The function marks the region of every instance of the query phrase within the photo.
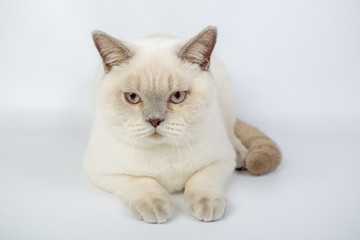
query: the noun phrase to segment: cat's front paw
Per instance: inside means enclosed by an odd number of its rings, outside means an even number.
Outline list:
[[[219,219],[223,217],[226,209],[226,199],[224,195],[220,193],[210,192],[205,193],[201,192],[197,193],[193,192],[185,195],[185,200],[187,204],[188,209],[193,216],[199,220],[204,221],[214,221]]]
[[[172,213],[174,209],[170,200],[168,196],[164,195],[165,196],[158,196],[146,196],[141,199],[133,201],[130,205],[131,211],[141,220],[143,220],[149,223],[165,223]]]

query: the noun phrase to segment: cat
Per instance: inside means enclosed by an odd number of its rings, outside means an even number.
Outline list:
[[[217,39],[217,28],[209,26],[190,40],[184,40],[163,34],[157,34],[129,41],[121,41],[101,31],[94,31],[92,35],[96,47],[102,59],[102,66],[98,69],[94,104],[93,125],[84,159],[84,172],[91,183],[121,198],[137,218],[152,223],[162,223],[168,220],[174,209],[170,200],[169,193],[184,191],[184,198],[190,214],[200,221],[213,221],[222,218],[226,209],[226,199],[222,189],[234,169],[247,169],[251,174],[262,175],[276,168],[281,161],[281,153],[275,142],[254,127],[236,118],[236,109],[233,90],[228,76],[221,62],[216,58],[211,56]]]

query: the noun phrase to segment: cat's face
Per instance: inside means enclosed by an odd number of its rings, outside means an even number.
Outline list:
[[[210,55],[215,43],[214,28],[208,33],[204,31],[196,37],[204,41],[205,34],[211,34],[213,43],[207,42],[206,46],[202,43],[194,46],[195,39],[191,40],[193,45],[185,44],[178,41],[167,39],[148,39],[138,42],[132,42],[131,50],[122,43],[115,46],[119,57],[113,56],[114,50],[110,50],[110,54],[103,56],[105,73],[101,83],[98,106],[101,113],[105,119],[113,135],[132,144],[157,143],[185,144],[183,142],[189,143],[203,123],[209,119],[216,105],[216,92],[211,74],[208,70]],[[109,46],[115,40],[106,35],[102,35],[112,41],[102,46],[97,45],[100,54],[114,46]],[[106,39],[101,39],[103,45]],[[97,39],[94,35],[95,43]]]

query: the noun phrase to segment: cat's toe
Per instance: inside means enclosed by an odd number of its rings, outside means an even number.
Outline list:
[[[173,207],[168,197],[146,197],[146,198],[136,201],[133,202],[130,207],[132,211],[135,215],[138,218],[145,221],[149,223],[162,223],[166,222],[172,213],[173,211]]]
[[[223,217],[226,209],[226,199],[223,194],[215,193],[208,193],[206,194],[190,194],[186,200],[188,208],[192,216],[193,216],[199,220],[204,221],[214,221],[219,219]]]

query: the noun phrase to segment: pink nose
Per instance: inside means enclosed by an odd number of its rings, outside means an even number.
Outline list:
[[[160,123],[165,119],[161,119],[155,118],[157,119],[148,119],[147,121],[151,123],[154,128],[155,126],[155,128],[160,125]]]

